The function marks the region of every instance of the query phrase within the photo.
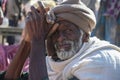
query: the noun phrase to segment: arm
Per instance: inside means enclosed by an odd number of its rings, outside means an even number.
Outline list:
[[[16,78],[20,77],[22,69],[26,60],[28,57],[29,56],[31,47],[30,38],[28,35],[28,33],[26,29],[27,24],[23,30],[22,35],[22,36],[18,51],[17,52],[15,56],[12,61],[8,67],[8,68],[5,75],[5,79],[9,79],[7,80],[12,79],[18,79]]]
[[[30,78],[29,76],[30,80],[35,80],[39,79],[40,80],[44,80],[48,79],[47,71],[45,57],[45,42],[35,41],[33,41],[31,46],[30,61],[30,67],[29,65],[30,76],[29,74]]]
[[[45,27],[47,27],[46,17],[45,14],[46,12],[41,2],[39,2],[39,6],[38,9],[35,9],[32,5],[31,9],[31,13],[30,11],[27,16],[29,16],[26,19],[28,33],[30,37],[31,41],[31,45],[30,60],[30,64],[29,68],[30,66],[29,70],[30,74],[29,76],[29,80],[35,80],[39,79],[40,80],[44,80],[48,79],[48,77],[45,58],[46,57],[45,54],[45,38],[47,31],[45,31]]]
[[[22,41],[18,50],[13,60],[10,65],[9,65],[5,75],[5,79],[18,79],[16,78],[20,77],[21,71],[23,67],[25,61],[29,54],[30,50],[30,43],[25,41],[26,40],[22,40]]]

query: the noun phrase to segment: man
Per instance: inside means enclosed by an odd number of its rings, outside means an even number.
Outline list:
[[[12,27],[17,27],[18,25],[18,23],[20,16],[21,11],[20,13],[21,9],[20,10],[21,0],[8,0],[7,3],[6,7],[7,6],[6,18],[7,17],[9,21],[9,26]],[[15,43],[15,37],[13,36],[7,36],[7,39],[8,45],[11,45]]]
[[[96,38],[97,37],[90,38],[90,35],[92,31],[95,27],[94,27],[96,23],[95,17],[92,11],[84,5],[81,1],[77,0],[66,0],[47,12],[47,14],[45,10],[41,3],[39,3],[39,6],[37,10],[33,7],[31,7],[31,11],[26,19],[26,27],[28,36],[31,43],[30,62],[29,73],[29,79],[32,80],[84,80],[120,80],[120,75],[119,77],[120,71],[120,49],[117,47],[105,41],[102,41]],[[45,58],[45,56],[46,51],[47,52],[47,56]],[[47,44],[47,50],[45,50],[46,46]],[[24,40],[28,41],[28,38]],[[7,79],[9,75],[6,75]]]

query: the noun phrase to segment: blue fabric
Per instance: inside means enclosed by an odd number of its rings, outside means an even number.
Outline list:
[[[92,35],[90,36],[96,36],[101,39],[104,40],[109,41],[111,43],[116,45],[120,47],[120,38],[119,37],[120,33],[119,29],[120,31],[120,12],[119,14],[117,18],[116,18],[109,16],[105,16],[104,14],[106,13],[107,9],[107,2],[103,0],[101,0],[100,6],[98,14],[97,22],[96,27],[93,31]]]

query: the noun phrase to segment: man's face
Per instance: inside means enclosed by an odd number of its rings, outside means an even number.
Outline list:
[[[65,21],[61,21],[63,22],[60,22],[60,24],[58,28],[53,34],[51,37],[52,37],[52,39],[56,52],[56,53],[59,59],[60,58],[61,60],[65,60],[70,58],[76,54],[81,47],[82,43],[82,38],[83,34],[81,34],[80,29],[73,24],[69,22]]]

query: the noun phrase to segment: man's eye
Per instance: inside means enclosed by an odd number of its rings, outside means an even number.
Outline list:
[[[64,31],[66,32],[64,33],[72,33],[72,30],[68,29]]]
[[[57,31],[53,33],[52,36],[53,38],[57,38],[59,33]]]

